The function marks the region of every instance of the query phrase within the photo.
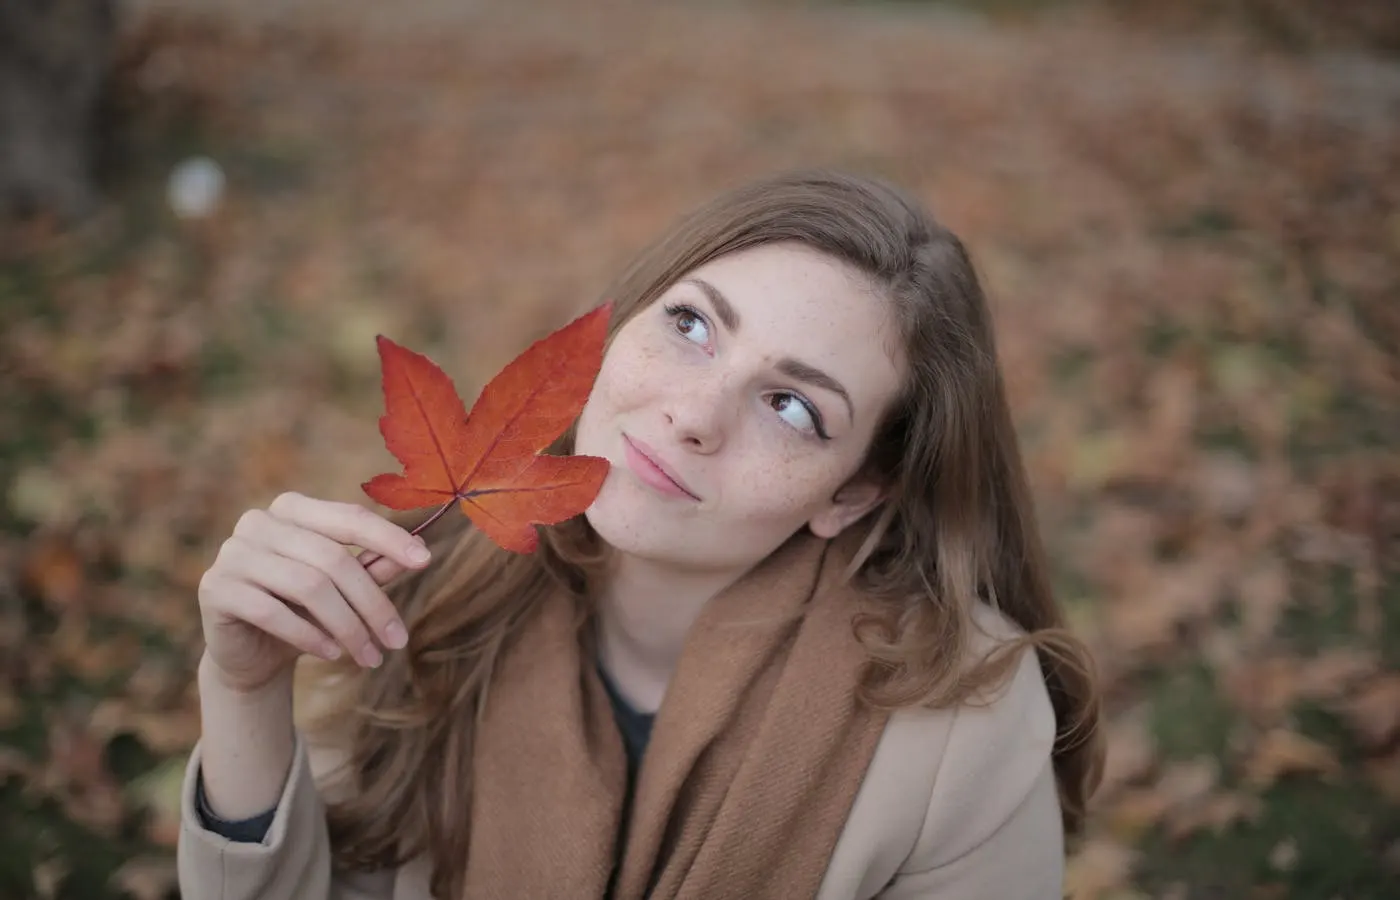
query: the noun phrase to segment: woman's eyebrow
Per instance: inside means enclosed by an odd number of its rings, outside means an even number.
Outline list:
[[[775,365],[778,371],[792,378],[827,390],[840,396],[845,403],[850,419],[854,422],[854,408],[848,392],[840,382],[825,372],[811,365],[792,358],[784,358]]]
[[[849,418],[854,421],[854,408],[848,392],[838,380],[814,366],[792,358],[784,358],[775,365],[778,371],[792,378],[827,390],[840,396],[847,408]],[[738,312],[717,287],[701,278],[692,276],[681,280],[699,289],[706,297],[714,308],[720,320],[731,333],[737,333],[740,325],[740,318]]]
[[[698,277],[683,278],[683,283],[688,283],[698,288],[707,298],[715,309],[717,315],[726,328],[732,333],[737,333],[740,326],[740,317],[736,310],[723,294],[712,284]]]

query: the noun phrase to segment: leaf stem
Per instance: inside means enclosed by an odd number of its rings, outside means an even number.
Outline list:
[[[416,536],[433,524],[449,511],[457,502],[458,498],[454,497],[453,499],[446,502],[427,519],[414,528],[410,533]]]
[[[454,497],[439,508],[428,518],[411,530],[410,534],[416,536],[436,522],[454,506],[458,499]],[[381,558],[382,554],[372,552],[367,556],[362,556],[359,560],[363,567],[367,569]]]

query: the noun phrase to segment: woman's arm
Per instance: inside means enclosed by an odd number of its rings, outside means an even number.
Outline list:
[[[237,732],[238,717],[251,714],[251,710],[235,707],[230,718],[206,733],[188,761],[182,797],[182,823],[177,856],[180,888],[185,900],[392,900],[396,873],[392,871],[352,875],[338,871],[333,864],[325,818],[326,808],[316,780],[310,748],[297,730],[291,728],[290,764],[266,807],[275,807],[271,822],[260,842],[232,841],[204,827],[195,807],[195,789],[202,770],[207,772],[215,733]],[[236,792],[240,784],[256,781],[237,769],[228,769],[224,783]],[[257,734],[271,729],[274,723],[247,721],[245,734]],[[247,748],[251,754],[264,754],[262,748]],[[220,753],[220,757],[237,757],[233,752]]]
[[[389,897],[394,876],[376,880],[370,894],[334,880],[324,803],[312,778],[307,751],[293,724],[293,685],[295,661],[305,653],[329,659],[347,654],[366,667],[380,665],[384,651],[406,645],[404,626],[382,585],[400,572],[425,565],[430,555],[422,540],[364,507],[285,493],[264,510],[246,511],[200,581],[199,599],[206,649],[198,669],[203,733],[187,768],[182,805],[182,825],[177,856],[180,889],[185,900],[321,900]],[[203,827],[194,798],[202,779],[209,811],[226,821],[244,819],[276,808],[262,841],[232,841]],[[347,550],[360,546],[380,557],[366,566]]]
[[[181,892],[185,900],[328,900],[347,896],[333,890],[331,855],[326,830],[324,806],[313,783],[306,754],[292,722],[292,678],[278,679],[251,693],[227,688],[203,661],[199,673],[203,735],[188,765],[182,800],[182,825],[177,854]],[[259,842],[232,841],[206,828],[196,809],[196,789],[202,779],[211,813],[225,819],[240,819],[275,808],[271,823]]]
[[[211,812],[225,820],[235,820],[257,815],[275,806],[292,765],[295,740],[292,711],[292,671],[253,691],[236,690],[224,685],[206,658],[200,662],[198,680],[200,694],[203,755],[202,762],[203,784]]]

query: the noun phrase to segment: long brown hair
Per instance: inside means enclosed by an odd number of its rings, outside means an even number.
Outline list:
[[[892,304],[905,347],[906,382],[872,441],[865,466],[894,489],[878,514],[858,526],[868,530],[852,572],[876,602],[855,628],[871,658],[859,694],[881,708],[959,705],[1004,682],[1027,646],[1038,651],[1058,722],[1053,758],[1066,828],[1077,833],[1102,766],[1098,697],[1088,653],[1068,631],[1054,597],[999,368],[988,305],[963,244],[905,193],[879,180],[822,171],[785,174],[728,192],[681,221],[640,256],[606,294],[615,303],[609,336],[689,271],[724,254],[771,242],[798,241],[864,273]],[[390,867],[426,851],[433,862],[433,894],[459,896],[467,860],[473,736],[497,660],[549,591],[564,587],[582,594],[605,549],[582,517],[545,531],[540,551],[527,557],[502,552],[455,515],[426,534],[436,561],[424,571],[405,575],[388,587],[407,621],[411,643],[376,670],[358,670],[353,663],[331,664],[312,731],[339,740],[351,789],[327,813],[338,862],[351,868]],[[971,659],[973,604],[993,605],[1026,632],[983,658]],[[555,445],[561,453],[572,450],[571,431]]]

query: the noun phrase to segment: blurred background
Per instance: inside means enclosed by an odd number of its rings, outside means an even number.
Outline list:
[[[0,4],[0,768],[0,898],[171,898],[180,768],[199,731],[192,673],[200,651],[195,586],[240,512],[288,490],[367,503],[357,485],[392,463],[375,428],[382,407],[373,335],[382,332],[437,359],[469,396],[519,350],[598,298],[617,270],[661,227],[726,186],[791,165],[833,164],[891,177],[914,190],[969,243],[995,304],[1003,357],[1061,596],[1103,669],[1111,756],[1089,834],[1071,858],[1066,889],[1075,898],[1334,900],[1400,897],[1400,5],[1388,0],[998,0],[951,2],[363,2],[4,0]]]

